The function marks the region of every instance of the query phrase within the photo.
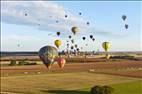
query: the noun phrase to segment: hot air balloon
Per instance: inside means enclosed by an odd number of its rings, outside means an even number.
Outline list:
[[[77,48],[77,44],[75,44],[75,48]]]
[[[95,38],[94,38],[91,40],[95,41]]]
[[[80,13],[79,11],[79,15],[82,15],[81,11]]]
[[[85,24],[89,25],[91,23],[88,22]]]
[[[69,15],[65,15],[65,18],[69,17],[67,16]]]
[[[56,24],[57,23],[60,21],[56,20]]]
[[[87,38],[83,37],[81,38],[84,40]]]
[[[72,39],[71,42],[74,43],[74,39]]]
[[[77,48],[78,53],[79,52],[79,48]]]
[[[128,29],[129,25],[127,24],[125,24],[125,28]]]
[[[59,40],[55,40],[54,43],[55,44],[58,49],[61,44],[61,41]]]
[[[78,28],[79,27],[72,27],[71,30],[72,31],[74,35],[79,31]]]
[[[67,48],[69,48],[69,44],[67,42]]]
[[[125,21],[127,17],[126,15],[122,15],[122,19]]]
[[[70,40],[71,39],[71,35],[69,35]]]
[[[72,47],[71,45],[71,49],[74,49],[73,45]]]
[[[57,34],[58,37],[60,34],[60,32],[55,33]]]
[[[60,57],[57,59],[57,62],[60,68],[62,69],[64,66],[66,62],[66,60],[64,58]]]
[[[91,40],[93,37],[93,35],[90,35]]]
[[[106,52],[107,51],[108,51],[110,47],[110,43],[108,42],[104,42],[103,41],[102,46]]]
[[[46,46],[42,47],[39,51],[38,54],[40,58],[49,70],[50,70],[51,66],[54,62],[55,58],[58,57],[58,52],[56,48],[52,46]]]
[[[25,13],[25,16],[27,16],[27,13]]]

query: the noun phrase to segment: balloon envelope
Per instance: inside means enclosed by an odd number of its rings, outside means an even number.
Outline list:
[[[60,21],[56,20],[56,24],[57,23]]]
[[[110,43],[108,42],[104,42],[103,41],[102,46],[106,52],[107,51],[108,51],[110,47]]]
[[[85,24],[89,25],[91,23],[88,22]]]
[[[67,43],[67,48],[69,48],[69,43]]]
[[[79,52],[79,48],[77,48],[78,53]]]
[[[71,42],[74,43],[74,40],[72,38]]]
[[[60,57],[57,59],[57,62],[60,68],[63,68],[66,62],[66,60],[64,58]]]
[[[125,24],[125,28],[128,29],[129,25],[127,24]]]
[[[81,38],[84,40],[87,38],[83,37]]]
[[[55,57],[58,57],[58,52],[56,48],[52,46],[46,46],[42,47],[39,51],[38,54],[40,58],[46,66],[49,70],[50,69],[52,64],[53,64]]]
[[[127,17],[126,15],[122,15],[122,19],[125,21]]]
[[[77,44],[75,44],[76,49],[77,48]]]
[[[60,32],[55,33],[59,36],[60,34]]]
[[[93,37],[93,35],[90,35],[91,40]]]
[[[67,16],[69,15],[65,15],[65,18],[69,17]]]
[[[81,11],[80,13],[79,11],[79,15],[82,15]]]
[[[72,31],[74,35],[79,31],[77,27],[72,27],[71,30]]]
[[[59,40],[55,40],[54,43],[57,48],[59,48],[60,44],[61,46],[61,41]]]
[[[25,16],[27,16],[27,13],[25,13]]]
[[[70,40],[71,39],[71,35],[69,35]]]
[[[71,45],[71,49],[74,49],[73,45],[72,47]]]
[[[91,40],[95,41],[95,38],[94,38]]]

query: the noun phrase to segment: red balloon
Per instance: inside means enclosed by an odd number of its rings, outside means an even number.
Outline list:
[[[57,59],[57,62],[60,68],[63,68],[66,62],[66,60],[64,58],[60,57]]]

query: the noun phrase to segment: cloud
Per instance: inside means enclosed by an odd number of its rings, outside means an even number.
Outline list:
[[[112,32],[101,30],[103,29],[97,29],[93,23],[91,23],[92,25],[88,27],[86,24],[86,20],[81,17],[77,16],[73,16],[75,15],[73,14],[60,5],[57,4],[50,1],[13,1],[2,1],[1,11],[1,17],[3,22],[10,24],[15,24],[22,25],[33,26],[38,29],[41,30],[50,32],[52,31],[56,32],[57,31],[62,31],[62,33],[68,34],[66,33],[72,29],[69,29],[73,26],[78,26],[80,30],[80,34],[86,34],[89,32],[95,32],[96,35],[106,35],[110,36],[113,35],[117,35]],[[65,19],[65,15],[68,15],[67,19],[66,17]],[[58,23],[55,22],[58,21]]]
[[[17,24],[28,25],[35,26],[39,24],[42,26],[40,27],[46,26],[52,29],[53,26],[57,28],[62,29],[60,28],[61,26],[55,23],[57,19],[61,25],[62,24],[68,26],[69,26],[76,23],[76,22],[80,19],[74,16],[69,12],[65,10],[62,6],[60,6],[57,4],[47,1],[27,1],[19,1],[21,2],[13,1],[2,1],[2,12],[1,10],[2,17],[2,21],[7,22],[5,23]],[[67,18],[65,18],[66,13],[68,15],[70,16]],[[28,16],[25,16],[26,15]]]

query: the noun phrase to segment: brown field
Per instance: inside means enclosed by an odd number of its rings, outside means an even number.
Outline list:
[[[87,93],[79,91],[83,89],[92,87],[95,84],[103,85],[106,84],[116,84],[129,82],[140,81],[140,78],[142,78],[142,62],[141,57],[133,59],[111,59],[107,61],[101,57],[94,57],[96,58],[91,57],[86,59],[79,57],[67,59],[66,58],[67,62],[64,68],[62,69],[59,68],[58,64],[54,63],[50,71],[48,71],[46,67],[41,62],[38,57],[30,57],[26,60],[30,62],[35,62],[39,64],[35,65],[25,65],[17,66],[19,65],[13,66],[8,66],[9,63],[11,59],[15,59],[19,61],[28,57],[26,57],[19,57],[13,58],[5,57],[1,59],[1,70],[1,92],[3,94],[10,94],[14,93],[31,94],[67,94],[66,91],[70,94],[87,94]],[[59,91],[56,93],[50,93],[50,90],[60,90],[60,89],[64,91],[64,93]],[[65,90],[75,90],[74,93]],[[55,87],[59,84],[60,82],[60,87]],[[140,92],[136,93],[137,94]],[[119,94],[121,93],[116,93]]]
[[[77,58],[71,59],[76,62],[80,62],[81,63],[67,62],[67,63],[64,68],[65,69],[60,69],[57,64],[54,64],[49,72],[43,64],[37,65],[32,65],[16,66],[1,66],[1,75],[3,76],[7,75],[20,74],[26,73],[31,74],[39,73],[43,73],[50,72],[48,73],[61,72],[84,72],[89,71],[87,72],[101,73],[117,75],[125,76],[136,77],[142,77],[142,61],[138,60],[139,61],[131,60],[111,60],[106,62],[104,59],[97,59],[89,58],[84,61],[83,59]],[[37,61],[40,62],[41,64],[41,61]]]

